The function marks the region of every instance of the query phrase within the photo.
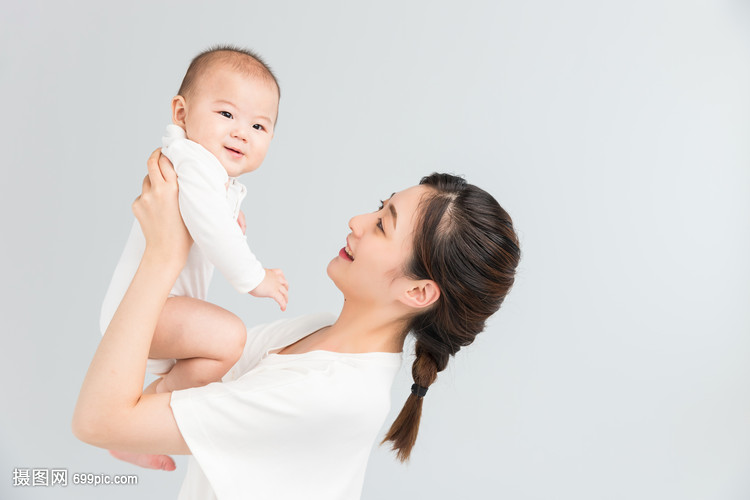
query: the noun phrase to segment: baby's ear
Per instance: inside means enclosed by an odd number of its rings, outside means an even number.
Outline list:
[[[178,95],[173,98],[171,103],[172,113],[172,120],[173,124],[177,125],[185,129],[186,107],[186,103],[184,97],[180,95]]]

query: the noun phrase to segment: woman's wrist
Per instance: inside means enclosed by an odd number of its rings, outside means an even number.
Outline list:
[[[174,282],[186,263],[186,258],[181,258],[181,256],[176,256],[175,253],[163,248],[153,247],[147,244],[143,255],[141,261],[140,267],[146,268],[147,272],[151,275],[151,273],[156,273],[154,277],[161,275],[165,278],[173,276],[172,283]]]

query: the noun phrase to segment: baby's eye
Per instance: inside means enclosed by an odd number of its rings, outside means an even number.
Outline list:
[[[379,218],[377,224],[376,224],[379,229],[384,233],[384,229],[382,223],[382,218]]]
[[[257,130],[265,130],[265,128],[260,124],[254,124],[252,127]]]
[[[226,111],[220,111],[219,114],[227,118],[232,119],[233,117],[231,113]]]

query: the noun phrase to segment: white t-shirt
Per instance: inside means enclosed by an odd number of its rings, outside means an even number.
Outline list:
[[[224,378],[222,383],[172,392],[171,405],[178,426],[192,454],[179,498],[183,500],[201,499],[347,500],[360,498],[366,466],[373,444],[389,410],[391,385],[402,363],[402,354],[378,352],[356,354],[316,351],[301,354],[279,355],[274,352],[332,323],[336,318],[329,314],[316,314],[254,327],[248,331],[248,339],[243,356]]]

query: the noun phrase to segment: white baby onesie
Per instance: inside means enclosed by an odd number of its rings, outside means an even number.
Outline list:
[[[237,221],[241,203],[246,195],[246,188],[235,178],[231,178],[216,157],[200,145],[187,139],[181,127],[169,124],[163,139],[162,153],[173,163],[178,178],[180,211],[186,226],[194,242],[185,265],[171,291],[170,296],[184,296],[206,300],[209,285],[215,265],[239,293],[248,293],[259,285],[265,276],[265,269],[251,251]],[[135,220],[124,250],[116,267],[102,306],[100,318],[100,328],[103,335],[133,278],[145,249],[145,241],[139,223]],[[151,373],[165,373],[174,364],[174,360],[149,360],[148,368]]]

